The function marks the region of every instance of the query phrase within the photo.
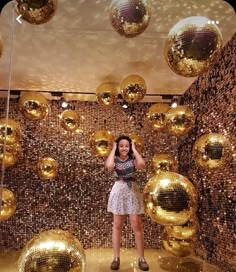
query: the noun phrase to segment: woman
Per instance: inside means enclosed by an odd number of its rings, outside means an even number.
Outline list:
[[[113,147],[104,165],[110,170],[114,170],[115,182],[110,193],[108,204],[108,211],[113,213],[113,226],[112,237],[114,258],[111,264],[111,270],[118,270],[120,265],[120,245],[122,229],[126,214],[129,215],[130,223],[135,235],[135,240],[139,259],[138,263],[141,270],[148,271],[149,267],[144,257],[144,236],[141,218],[141,214],[144,213],[142,197],[137,183],[135,180],[135,169],[145,169],[145,162],[136,149],[130,138],[126,136],[121,136],[113,143]]]

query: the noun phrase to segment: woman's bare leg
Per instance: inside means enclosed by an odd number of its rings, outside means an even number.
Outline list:
[[[121,235],[124,221],[125,217],[125,215],[115,215],[114,213],[113,222],[113,229],[112,234],[113,250],[114,258],[120,257],[120,249]]]
[[[144,239],[143,228],[142,224],[141,215],[136,214],[134,215],[130,215],[130,220],[131,226],[134,232],[135,236],[135,240],[137,249],[138,257],[140,258],[144,258]]]

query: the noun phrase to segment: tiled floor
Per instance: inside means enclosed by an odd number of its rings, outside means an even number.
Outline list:
[[[193,256],[180,259],[172,256],[163,250],[149,249],[145,249],[145,256],[149,264],[150,268],[149,272],[162,272],[166,271],[173,272],[223,272],[223,271]],[[86,257],[86,272],[110,272],[110,263],[112,259],[112,249],[89,249],[85,251]],[[17,267],[17,260],[20,254],[20,251],[5,251],[0,253],[0,272],[18,272]],[[124,272],[136,272],[140,271],[137,266],[137,260],[136,253],[135,249],[121,249],[121,266],[119,271]]]

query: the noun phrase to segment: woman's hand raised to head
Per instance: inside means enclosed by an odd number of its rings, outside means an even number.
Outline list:
[[[113,142],[113,146],[112,149],[115,150],[116,150],[117,146],[117,142]]]

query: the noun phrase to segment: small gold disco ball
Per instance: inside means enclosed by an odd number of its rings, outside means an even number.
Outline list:
[[[68,232],[61,230],[49,230],[34,236],[26,245],[23,249],[19,258],[18,263],[18,271],[21,272],[85,272],[85,253],[83,248],[78,239]]]
[[[178,106],[174,108],[170,108],[166,114],[166,125],[167,131],[171,134],[175,136],[181,136],[187,134],[193,127],[195,123],[195,117],[192,110],[189,107],[185,106]]]
[[[193,16],[184,19],[177,23],[170,31],[167,37],[165,44],[165,58],[168,64],[173,71],[178,74],[187,77],[193,77],[198,76],[205,72],[215,61],[219,55],[220,51],[222,47],[222,36],[220,31],[218,27],[214,24],[209,24],[209,19],[205,17],[199,16]]]
[[[128,134],[128,136],[135,145],[135,147],[139,153],[142,153],[144,148],[144,143],[143,138],[139,135],[135,133],[132,133]]]
[[[16,199],[14,193],[6,188],[0,188],[0,192],[2,200],[2,204],[0,212],[0,221],[3,221],[8,219],[15,213],[16,207]]]
[[[100,84],[96,90],[96,94],[97,100],[99,104],[106,107],[110,107],[114,105],[118,97],[118,93],[117,89],[114,85],[114,84],[109,82],[105,82],[105,83]]]
[[[122,81],[120,89],[122,98],[128,103],[134,103],[138,102],[143,99],[146,93],[147,88],[146,85],[145,80],[141,77],[137,75],[131,75],[127,77]]]
[[[142,33],[147,27],[149,23],[151,16],[151,4],[150,0],[113,0],[110,7],[110,20],[112,25],[117,32],[122,36],[127,38],[131,38],[136,36]]]
[[[12,119],[9,119],[4,118],[0,119],[0,144],[12,145],[20,141],[21,135],[21,131],[20,124]]]
[[[49,21],[54,15],[56,11],[57,5],[57,0],[14,0],[14,6],[17,13],[17,14],[21,15],[24,20],[31,24],[32,24],[36,25],[45,23]]]
[[[179,174],[172,172],[166,172],[160,171],[149,180],[144,189],[143,196],[144,206],[146,214],[154,221],[160,224],[165,225],[181,225],[185,224],[196,211],[197,207],[197,193],[192,183],[185,177]]]
[[[5,152],[4,149],[4,145],[0,145],[0,164],[3,164],[5,168],[11,167],[11,166],[15,165],[19,158],[22,153],[22,151],[21,147],[19,143],[16,143],[12,145],[6,145],[5,148]]]
[[[194,245],[195,241],[193,240],[180,240],[172,237],[168,235],[164,235],[163,240],[163,245],[165,250],[171,254],[177,257],[184,257],[188,256],[192,254],[194,249]]]
[[[46,117],[48,113],[49,109],[48,102],[46,98],[40,93],[36,92],[29,92],[21,95],[19,102],[19,108],[24,117],[30,120],[40,120]]]
[[[174,157],[169,154],[165,153],[158,153],[160,154],[156,154],[153,156],[151,164],[153,173],[156,174],[160,171],[178,172],[178,164]]]
[[[95,131],[90,137],[90,147],[92,151],[95,155],[99,157],[103,157],[108,156],[112,148],[114,140],[114,137],[110,131],[104,130],[97,130],[99,131]]]
[[[78,113],[76,111],[72,110],[64,110],[60,117],[61,119],[61,126],[67,131],[73,132],[77,130],[79,128],[80,124],[80,117]]]
[[[40,159],[37,164],[37,170],[38,176],[42,179],[46,180],[48,179],[52,179],[56,177],[58,172],[58,165],[57,161],[52,158],[48,157],[46,157],[41,159]]]
[[[198,225],[199,227],[197,216],[194,214],[188,221],[188,222],[181,226],[165,226],[166,233],[170,236],[174,238],[184,240],[194,238],[198,230]]]
[[[196,164],[205,169],[218,169],[223,167],[232,159],[232,155],[231,146],[229,141],[224,135],[216,133],[210,133],[208,134],[202,135],[194,144],[192,152],[192,157]]]
[[[149,109],[146,116],[147,116],[147,120],[153,129],[158,130],[165,130],[166,126],[166,114],[170,107],[166,104],[158,103],[153,105],[149,108]]]

